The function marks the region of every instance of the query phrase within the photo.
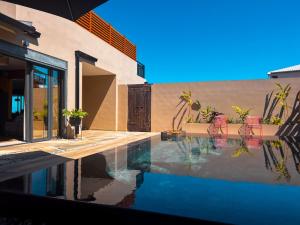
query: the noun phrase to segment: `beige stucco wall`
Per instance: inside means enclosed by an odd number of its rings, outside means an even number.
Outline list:
[[[16,17],[16,6],[15,4],[11,4],[3,1],[0,1],[0,11],[1,13],[6,15],[10,17],[15,19]]]
[[[116,109],[117,111],[116,102],[117,97],[116,94],[116,80],[114,75],[101,75],[97,76],[83,76],[83,86],[82,90],[83,96],[82,108],[90,114],[83,120],[83,129],[112,130],[116,130]]]
[[[119,89],[118,94],[118,130],[123,131],[127,131],[128,112],[128,86],[126,85],[119,85],[118,88]]]
[[[74,90],[75,80],[75,51],[79,50],[98,59],[95,66],[103,69],[111,73],[116,74],[116,80],[117,84],[138,83],[144,83],[143,79],[137,76],[137,63],[133,60],[77,24],[69,20],[50,14],[40,11],[17,5],[16,10],[16,19],[31,21],[33,26],[41,33],[41,37],[39,39],[39,45],[29,45],[30,48],[49,55],[68,61],[68,107],[74,107],[75,103],[75,94]]]
[[[72,21],[47,13],[18,5],[16,5],[2,1],[0,1],[0,12],[19,20],[30,21],[37,31],[41,33],[41,37],[38,40],[38,44],[30,44],[29,48],[58,58],[68,62],[67,99],[67,107],[70,109],[75,107],[75,51],[79,50],[98,59],[98,60],[95,64],[96,67],[109,72],[109,74],[114,74],[116,78],[115,81],[116,86],[124,84],[136,84],[143,83],[145,80],[137,75],[137,62],[133,60],[118,50]],[[118,113],[116,112],[110,114],[114,116],[114,124],[104,125],[105,129],[113,126],[115,131],[117,127],[118,121]],[[112,103],[117,110],[118,107],[118,88],[115,88],[114,99]],[[4,34],[0,34],[0,39],[12,39],[13,37],[4,38]],[[92,123],[91,127],[92,129],[96,123]]]
[[[179,96],[183,90],[192,91],[192,97],[195,101],[198,98],[203,108],[209,105],[215,107],[217,111],[224,113],[230,117],[237,117],[230,106],[234,105],[238,105],[243,107],[252,109],[251,115],[258,115],[262,116],[265,102],[265,96],[273,90],[275,89],[275,82],[278,82],[284,85],[290,83],[292,87],[289,99],[289,105],[293,106],[297,92],[300,91],[300,79],[285,78],[287,79],[252,80],[242,81],[207,82],[191,83],[156,84],[152,85],[152,111],[151,113],[152,119],[151,123],[152,131],[157,131],[168,130],[172,128],[172,120],[178,109],[177,105],[179,102]],[[178,119],[175,123],[178,124]]]

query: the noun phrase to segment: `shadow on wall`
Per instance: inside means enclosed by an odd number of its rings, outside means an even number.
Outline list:
[[[105,124],[109,123],[112,119],[113,112],[108,108],[112,106],[114,102],[107,103],[113,94],[113,87],[115,76],[105,75],[101,75],[97,76],[89,76],[83,77],[83,104],[82,106],[85,111],[88,112],[88,116],[83,120],[83,129],[104,129]]]
[[[263,119],[266,120],[270,120],[272,116],[273,111],[275,110],[276,106],[277,105],[279,100],[278,99],[274,97],[272,101],[273,93],[274,91],[270,92],[272,93],[268,93],[265,97],[265,102],[263,115]]]
[[[296,96],[293,107],[291,113],[291,114],[286,121],[280,128],[277,133],[277,135],[282,136],[294,136],[299,137],[300,135],[300,91],[299,91]]]
[[[183,118],[184,118],[187,111],[187,108],[185,108],[187,103],[182,104],[183,101],[182,101],[175,107],[180,107],[176,114],[175,115],[172,120],[172,127],[173,131],[177,130],[181,130],[182,128],[182,124]],[[177,123],[177,127],[176,125],[176,121],[178,121]],[[181,108],[180,106],[181,104]]]
[[[191,122],[200,122],[200,113],[201,105],[199,100],[193,100],[191,91],[183,91],[179,97],[179,102],[176,106],[176,108],[179,108],[175,115],[173,116],[172,121],[172,131],[178,131],[182,130],[182,124],[184,119],[186,119],[185,123],[186,122],[190,123]],[[196,118],[195,120],[192,112],[196,112],[197,113]]]
[[[276,83],[277,89],[275,94],[273,98],[274,91],[266,95],[265,100],[264,110],[263,117],[264,120],[270,122],[274,117],[274,116],[279,119],[282,120],[282,118],[287,119],[289,108],[287,101],[287,99],[290,94],[291,88],[290,84],[284,86],[279,83]],[[276,111],[278,104],[280,107],[278,112],[276,112]],[[272,114],[277,113],[276,115]]]
[[[287,102],[287,99],[289,95],[291,88],[289,84],[285,86],[276,83],[277,87],[278,87],[277,91],[273,97],[274,92],[267,94],[265,98],[265,103],[263,116],[264,122],[270,124],[280,125],[279,129],[276,135],[281,136],[294,136],[292,137],[300,136],[300,90],[296,95],[293,106],[294,107],[290,107]]]

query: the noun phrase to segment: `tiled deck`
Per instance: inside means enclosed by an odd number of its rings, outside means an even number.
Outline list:
[[[5,177],[15,176],[15,173],[26,170],[32,170],[40,165],[58,163],[70,159],[76,159],[107,150],[133,142],[137,141],[157,135],[159,133],[141,132],[124,132],[102,131],[90,131],[83,131],[83,137],[73,140],[60,139],[47,141],[43,142],[15,145],[7,147],[0,147],[0,181]]]

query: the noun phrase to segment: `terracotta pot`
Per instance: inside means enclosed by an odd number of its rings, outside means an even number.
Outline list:
[[[186,133],[197,134],[207,134],[207,131],[210,125],[211,124],[205,123],[185,123],[187,124],[183,124],[183,129]],[[262,132],[263,136],[276,136],[278,131],[279,127],[278,125],[269,125],[263,124],[262,127]],[[228,124],[228,134],[231,135],[241,135],[239,132],[243,127],[245,125],[241,124]],[[259,135],[260,134],[259,129],[253,129],[253,131],[255,135]]]

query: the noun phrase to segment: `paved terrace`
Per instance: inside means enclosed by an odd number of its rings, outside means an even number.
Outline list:
[[[114,148],[157,135],[160,133],[140,132],[124,132],[102,131],[90,131],[83,131],[83,136],[76,139],[60,139],[41,142],[16,145],[5,147],[0,147],[0,181],[13,177],[42,168],[56,164],[62,163],[68,160],[81,158],[90,155]]]

